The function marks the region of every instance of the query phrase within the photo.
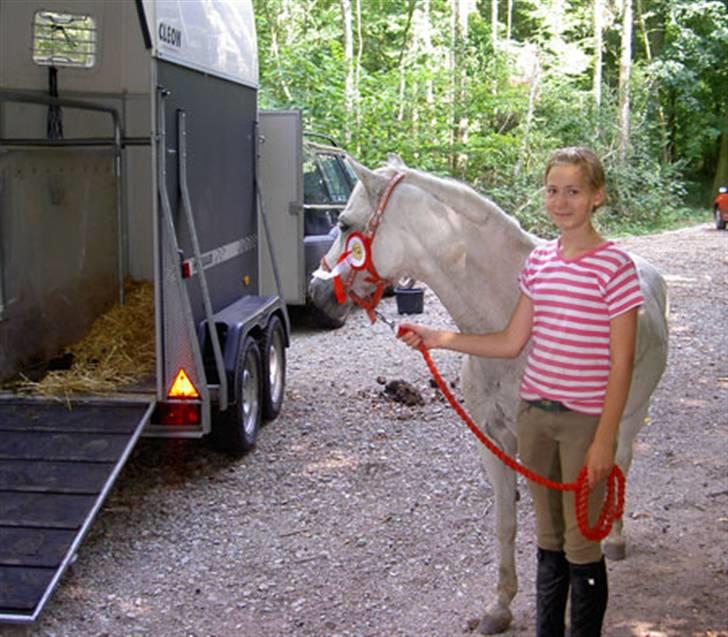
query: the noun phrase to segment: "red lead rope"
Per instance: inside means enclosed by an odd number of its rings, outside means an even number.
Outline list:
[[[419,349],[437,385],[453,408],[480,442],[506,465],[532,481],[552,489],[562,491],[573,491],[575,495],[577,521],[583,535],[589,540],[599,541],[605,538],[611,530],[614,522],[622,517],[624,504],[625,478],[620,468],[615,464],[611,473],[607,480],[607,490],[604,504],[594,527],[589,527],[588,514],[588,506],[589,490],[586,465],[582,468],[575,483],[562,483],[553,481],[535,473],[498,448],[475,424],[451,392],[440,374],[427,349],[422,344]]]

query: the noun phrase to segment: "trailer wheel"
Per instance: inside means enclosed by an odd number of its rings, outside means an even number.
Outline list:
[[[262,392],[263,382],[260,350],[255,340],[250,337],[245,337],[240,348],[235,376],[235,404],[230,405],[226,411],[222,413],[213,431],[215,442],[222,452],[238,455],[250,450],[255,446],[261,422]]]
[[[283,403],[286,373],[286,362],[285,333],[282,322],[278,316],[272,316],[266,329],[263,341],[262,358],[262,365],[264,378],[263,387],[263,419],[268,420],[274,420],[280,413]]]

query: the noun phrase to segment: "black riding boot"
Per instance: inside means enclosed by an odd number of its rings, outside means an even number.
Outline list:
[[[607,607],[608,595],[607,573],[604,558],[597,562],[582,565],[570,564],[571,604],[571,622],[570,637],[600,637],[604,615]]]
[[[537,556],[538,562],[536,585],[537,591],[537,608],[536,633],[537,637],[564,637],[565,611],[569,588],[569,565],[562,551],[551,551],[538,548]]]

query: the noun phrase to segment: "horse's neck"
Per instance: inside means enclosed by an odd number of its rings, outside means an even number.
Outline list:
[[[425,189],[443,204],[448,223],[437,225],[445,231],[436,233],[425,231],[423,241],[431,258],[423,258],[419,264],[419,278],[428,284],[448,310],[460,330],[470,332],[494,331],[504,328],[514,308],[519,292],[518,275],[527,256],[534,247],[536,239],[522,230],[518,224],[495,205],[460,183],[441,179],[417,172],[415,183]]]
[[[512,312],[519,294],[518,275],[531,248],[522,243],[515,243],[498,238],[497,233],[488,230],[476,233],[468,232],[454,240],[449,251],[430,268],[425,280],[448,310],[459,329],[468,332],[481,332],[499,330],[505,327]],[[455,249],[463,252],[455,257]]]

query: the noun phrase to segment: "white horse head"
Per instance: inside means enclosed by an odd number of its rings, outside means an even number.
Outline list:
[[[321,268],[315,272],[309,289],[312,302],[322,312],[332,318],[340,318],[348,309],[341,296],[336,294],[331,270],[339,274],[339,279],[347,282],[347,297],[366,299],[376,293],[377,286],[395,281],[406,275],[403,256],[414,251],[413,238],[406,225],[412,221],[406,213],[406,207],[398,205],[402,187],[397,188],[398,192],[386,188],[399,173],[396,167],[390,164],[373,172],[354,160],[350,160],[358,180],[346,207],[339,217],[338,223],[339,235],[322,262]],[[349,261],[342,262],[342,255],[348,255],[347,246],[352,234],[367,234],[365,249],[372,264],[371,270],[359,276],[352,270]],[[370,226],[380,204],[383,217],[378,222],[383,228],[372,231]],[[389,206],[389,199],[393,200]]]
[[[347,311],[346,306],[337,302],[332,278],[324,270],[334,268],[345,252],[347,242],[352,233],[364,233],[380,205],[384,205],[381,218],[371,243],[371,260],[379,279],[392,282],[404,277],[410,277],[426,282],[444,302],[462,329],[485,320],[492,324],[499,322],[512,307],[517,293],[512,280],[501,286],[498,276],[506,265],[518,267],[537,240],[521,230],[519,225],[493,203],[460,182],[440,178],[408,168],[397,155],[390,155],[387,165],[373,171],[352,160],[352,165],[359,179],[346,208],[339,217],[339,236],[324,259],[326,266],[315,273],[309,288],[312,301],[326,316],[337,317]],[[502,310],[491,302],[474,303],[467,299],[473,295],[466,282],[479,274],[485,275],[492,285],[511,297]],[[357,298],[368,298],[376,291],[376,282],[372,276],[355,276],[351,282],[351,290]],[[502,264],[492,268],[477,267],[483,259],[472,260],[474,254],[485,256],[488,264]],[[383,201],[394,178],[401,173],[405,178],[392,189],[387,201]],[[350,272],[345,263],[340,269],[343,280]],[[478,285],[479,292],[486,283],[481,279]],[[452,310],[461,305],[461,312]]]

